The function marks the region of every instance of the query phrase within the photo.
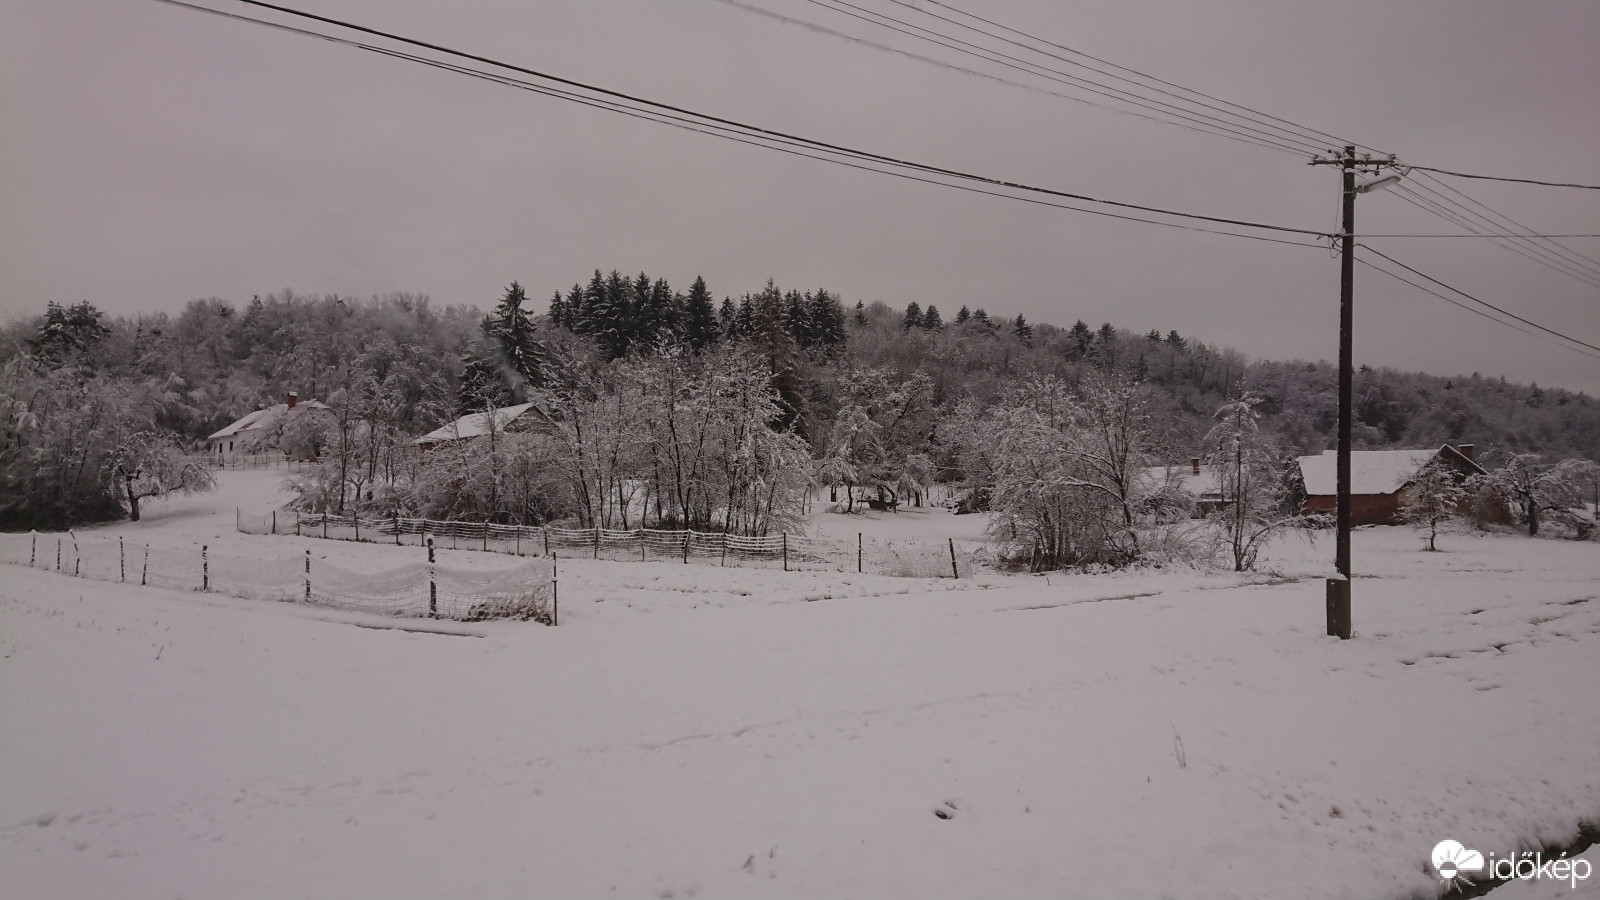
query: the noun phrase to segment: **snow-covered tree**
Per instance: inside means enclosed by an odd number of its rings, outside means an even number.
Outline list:
[[[1402,492],[1401,521],[1421,528],[1425,536],[1425,550],[1436,551],[1437,535],[1451,522],[1459,517],[1469,496],[1459,472],[1435,458],[1422,467]]]
[[[122,437],[106,459],[107,475],[117,492],[126,499],[130,521],[139,522],[141,517],[140,500],[172,494],[187,494],[207,492],[214,488],[215,482],[211,472],[200,458],[184,453],[171,435],[153,431],[139,431]]]
[[[1215,413],[1216,424],[1206,438],[1207,460],[1215,474],[1222,501],[1210,517],[1219,525],[1235,571],[1253,570],[1262,547],[1275,533],[1305,524],[1303,518],[1286,507],[1288,484],[1284,465],[1271,438],[1261,427],[1257,408],[1262,401],[1259,397],[1248,396],[1224,405]]]
[[[1477,489],[1500,495],[1512,505],[1526,525],[1530,536],[1539,534],[1542,517],[1549,511],[1561,516],[1566,511],[1581,507],[1586,498],[1585,487],[1589,484],[1592,461],[1571,458],[1555,464],[1543,463],[1539,454],[1525,453],[1509,456],[1501,467],[1488,472],[1486,476],[1475,476],[1473,483]]]

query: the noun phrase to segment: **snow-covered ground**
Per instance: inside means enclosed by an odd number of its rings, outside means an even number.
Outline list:
[[[649,562],[561,561],[562,625],[454,622],[424,634],[406,620],[100,582],[0,566],[0,895],[23,897],[305,896],[790,897],[1433,897],[1441,891],[1428,854],[1445,837],[1496,854],[1573,839],[1580,821],[1600,822],[1600,546],[1550,540],[1451,535],[1431,554],[1405,529],[1365,529],[1355,535],[1354,640],[1324,636],[1322,580],[1331,544],[1274,546],[1261,576],[1173,571],[928,580]],[[233,506],[259,511],[278,501],[278,472],[226,472],[220,494],[153,503],[145,522],[92,531],[177,547],[206,542],[237,554],[292,558],[308,547],[349,569],[378,568],[417,549],[234,534]],[[909,539],[922,521],[934,539],[977,518],[902,512],[870,514]],[[510,565],[507,557],[461,551],[450,564]],[[834,515],[842,534],[869,520]]]

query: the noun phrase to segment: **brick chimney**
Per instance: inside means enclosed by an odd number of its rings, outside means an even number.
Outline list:
[[[1460,444],[1456,449],[1467,459],[1475,462],[1475,444]]]
[[[296,391],[288,391],[286,397],[286,404],[288,409],[293,409],[296,405],[298,396]]]
[[[1193,457],[1191,460],[1191,469],[1193,475],[1199,475],[1201,472],[1201,461],[1199,457]]]

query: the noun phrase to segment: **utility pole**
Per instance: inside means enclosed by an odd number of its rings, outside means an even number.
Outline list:
[[[1400,175],[1393,174],[1358,187],[1356,181],[1357,172],[1376,173],[1386,166],[1398,169],[1399,165],[1394,157],[1376,160],[1367,155],[1358,160],[1354,145],[1346,145],[1342,156],[1326,158],[1313,158],[1309,165],[1337,165],[1342,169],[1341,282],[1338,402],[1336,534],[1335,568],[1339,574],[1326,582],[1326,623],[1328,635],[1348,640],[1351,635],[1351,468],[1353,369],[1353,287],[1355,236],[1355,195],[1398,180]]]

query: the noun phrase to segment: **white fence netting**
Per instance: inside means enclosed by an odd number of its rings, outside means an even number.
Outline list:
[[[516,618],[554,624],[557,616],[555,572],[549,560],[527,559],[509,569],[490,572],[456,568],[419,561],[381,570],[353,571],[284,546],[282,553],[244,555],[221,553],[204,546],[180,548],[154,547],[117,538],[70,534],[0,534],[0,563],[30,567],[90,579],[225,594],[244,598],[302,603],[380,614],[474,621],[495,618]]]
[[[342,540],[420,546],[431,540],[441,549],[469,549],[531,557],[584,557],[613,560],[670,560],[688,563],[867,573],[906,577],[971,577],[979,563],[981,548],[949,539],[889,541],[858,537],[855,541],[828,540],[792,534],[753,537],[715,532],[643,529],[623,530],[521,526],[397,517],[377,518],[298,513],[290,510],[258,514],[237,513],[237,530],[252,534],[286,534]]]

